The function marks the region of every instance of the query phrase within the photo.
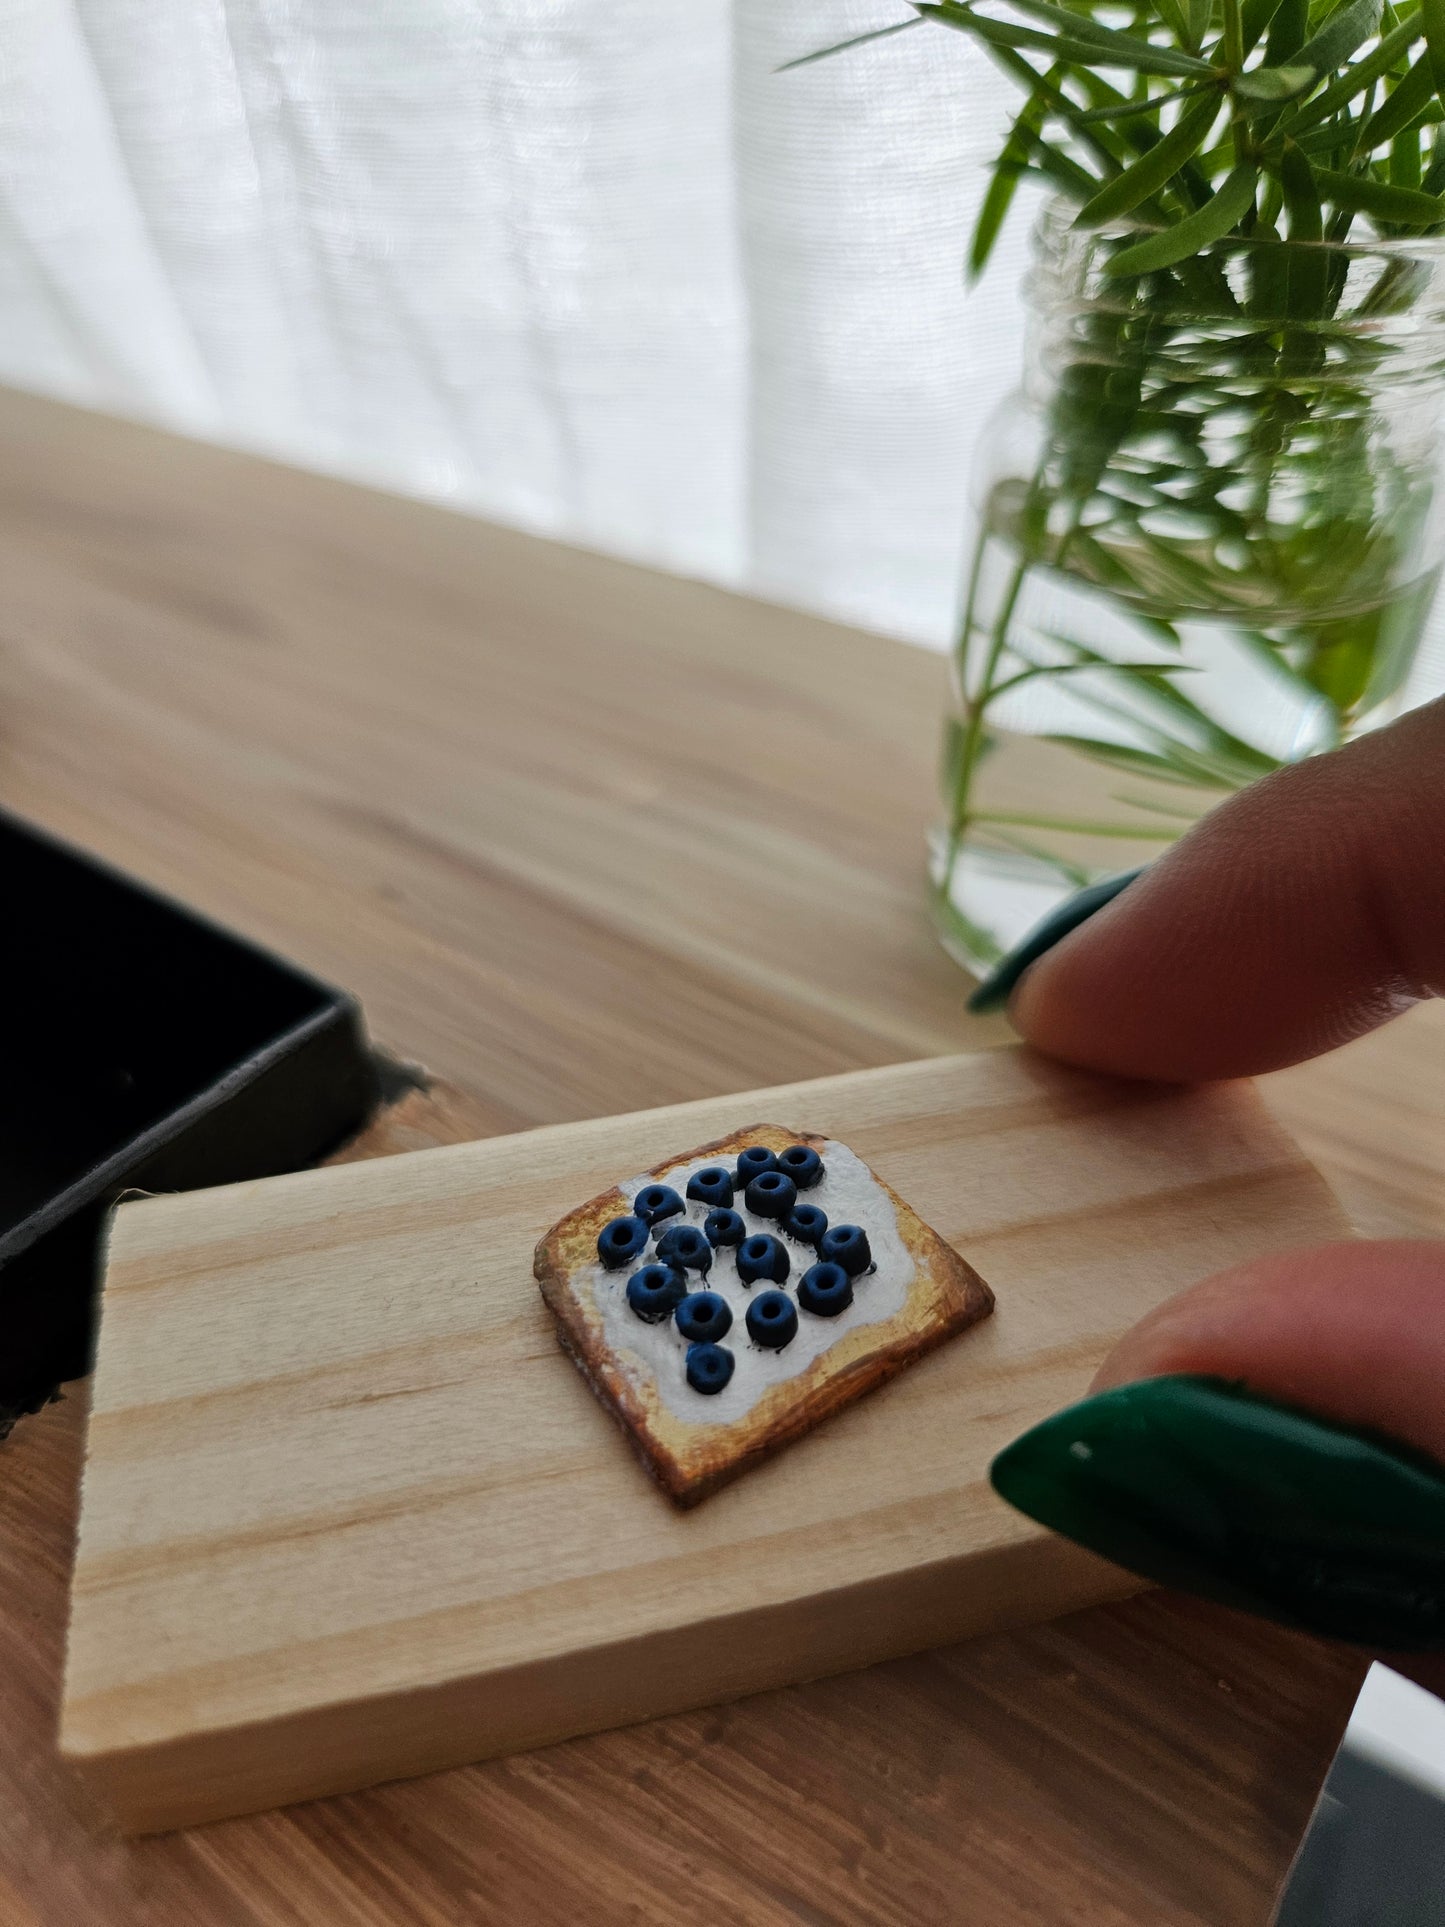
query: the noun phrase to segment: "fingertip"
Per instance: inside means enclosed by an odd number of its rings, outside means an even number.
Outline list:
[[[1208,1278],[1162,1305],[1129,1331],[1108,1356],[1094,1379],[1095,1392],[1170,1373],[1200,1374],[1232,1382],[1345,1425],[1381,1432],[1445,1461],[1445,1274],[1445,1242],[1430,1240],[1343,1241],[1266,1256]]]
[[[1445,742],[1444,700],[1333,753],[1284,768],[1220,803],[1104,910],[1032,956],[1014,953],[1009,1012],[1020,1033],[1038,1049],[1079,1066],[1129,1077],[1191,1082],[1272,1072],[1339,1046],[1445,986],[1445,897],[1438,888],[1445,808],[1439,769]]]

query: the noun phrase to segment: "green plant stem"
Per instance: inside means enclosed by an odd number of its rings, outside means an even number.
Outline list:
[[[994,623],[977,697],[970,697],[967,687],[966,666],[979,585],[989,532],[987,513],[983,516],[971,568],[958,649],[960,695],[966,718],[964,739],[954,779],[948,847],[942,876],[936,890],[941,901],[949,902],[960,851],[971,820],[968,805],[977,765],[982,752],[987,710],[999,692],[995,680],[1021,593],[1036,558],[1030,554],[1026,533],[1039,506],[1048,506],[1045,465],[1041,464],[1030,484],[1021,517],[1021,533],[1017,563]],[[1062,535],[1053,562],[1060,567],[1078,530],[1084,503],[1076,499],[1069,525]]]
[[[966,717],[964,738],[954,780],[948,851],[938,891],[945,901],[949,900],[960,850],[969,824],[968,805],[974,773],[982,748],[985,718],[998,665],[1004,651],[1016,606],[1032,562],[1022,544],[1013,575],[994,623],[978,695],[971,698],[965,685],[960,689]],[[989,530],[985,516],[973,565],[960,644],[961,669],[966,665],[966,655],[972,633],[972,618]]]

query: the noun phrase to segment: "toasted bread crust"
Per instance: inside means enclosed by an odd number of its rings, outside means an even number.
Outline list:
[[[604,1225],[629,1207],[617,1185],[565,1216],[538,1242],[533,1273],[556,1321],[559,1340],[604,1405],[611,1410],[654,1479],[677,1506],[691,1506],[880,1384],[944,1340],[988,1315],[995,1303],[989,1286],[873,1171],[896,1213],[898,1230],[916,1268],[904,1305],[891,1319],[854,1327],[792,1379],[769,1388],[743,1417],[724,1424],[680,1420],[662,1400],[655,1385],[627,1375],[616,1363],[588,1283],[574,1284],[596,1262],[596,1238]],[[821,1148],[828,1139],[762,1122],[669,1157],[646,1174],[656,1178],[695,1158],[716,1156],[720,1161],[754,1143],[779,1151],[797,1142]]]

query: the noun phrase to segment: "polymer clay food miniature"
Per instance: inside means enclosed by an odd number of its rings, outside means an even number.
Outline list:
[[[618,1419],[656,1481],[679,1506],[690,1506],[991,1311],[993,1294],[971,1267],[844,1143],[775,1125],[757,1124],[682,1154],[569,1212],[539,1242],[533,1267],[563,1344],[599,1398]]]

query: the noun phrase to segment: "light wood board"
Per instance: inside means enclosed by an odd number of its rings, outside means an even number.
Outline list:
[[[990,1456],[1021,1429],[1081,1393],[1109,1341],[1161,1298],[1223,1264],[1344,1228],[1327,1187],[1244,1085],[1188,1094],[1094,1080],[1009,1051],[936,1060],[122,1207],[113,1226],[74,1589],[61,1747],[129,1828],[157,1829],[459,1762],[843,1668],[1131,1591],[1130,1578],[1037,1529],[997,1501],[985,1482]],[[844,1139],[974,1263],[999,1295],[995,1315],[687,1516],[659,1496],[557,1345],[530,1273],[533,1242],[562,1211],[617,1180],[759,1114]]]
[[[965,1014],[957,973],[932,942],[919,888],[920,833],[932,807],[947,662],[899,643],[114,419],[0,390],[0,799],[360,992],[378,1036],[446,1081],[442,1114],[409,1115],[367,1150],[408,1149],[1004,1042],[1006,1023]],[[0,1453],[0,1919],[17,1927],[463,1927],[904,1927],[955,1920],[1024,1927],[1081,1916],[1093,1927],[1215,1927],[1266,1919],[1365,1671],[1357,1653],[1162,1590],[828,1679],[342,1797],[126,1843],[109,1833],[55,1744],[87,1387],[17,1429]],[[1370,1235],[1445,1232],[1445,1004],[1433,1003],[1323,1060],[1268,1080],[1264,1092]],[[1042,781],[1032,743],[1000,745],[1020,784]],[[707,706],[708,725],[681,739],[662,720]]]

